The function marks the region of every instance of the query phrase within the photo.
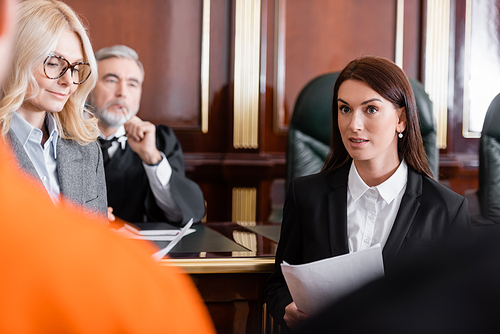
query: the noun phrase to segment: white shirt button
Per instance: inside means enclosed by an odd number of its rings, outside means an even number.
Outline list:
[[[369,219],[372,220],[375,218],[374,215],[369,215]]]
[[[47,179],[47,177],[46,176],[42,176],[41,179],[44,183]]]
[[[372,190],[369,191],[373,194],[377,193],[376,192],[376,191],[372,189]]]
[[[364,239],[364,243],[367,244],[369,244],[370,240],[368,239]]]

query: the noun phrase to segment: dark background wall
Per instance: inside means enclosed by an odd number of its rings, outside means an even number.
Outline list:
[[[324,73],[341,70],[350,60],[361,55],[378,55],[394,60],[396,51],[397,0],[261,0],[260,17],[258,119],[258,148],[238,149],[233,146],[234,101],[235,25],[237,0],[210,0],[210,40],[208,132],[202,133],[202,112],[201,83],[203,28],[203,0],[66,0],[87,22],[94,49],[115,44],[126,44],[138,52],[145,68],[146,74],[139,116],[158,124],[165,124],[173,127],[183,146],[189,176],[200,184],[207,202],[207,221],[249,220],[266,221],[274,209],[282,204],[284,194],[286,131],[296,98],[302,87],[313,78]],[[477,187],[477,139],[464,137],[461,132],[462,124],[463,61],[460,55],[464,48],[465,0],[451,0],[452,18],[450,25],[450,96],[447,147],[441,151],[441,181],[461,193]],[[424,82],[426,17],[427,0],[405,0],[404,4],[403,67],[407,75]],[[255,194],[246,192],[249,188],[255,190]],[[245,194],[242,200],[240,190]]]

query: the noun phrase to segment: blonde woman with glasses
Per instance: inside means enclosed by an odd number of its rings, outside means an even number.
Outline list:
[[[18,8],[18,24],[16,33],[12,72],[7,79],[1,92],[0,111],[0,130],[2,135],[11,145],[23,170],[36,177],[45,188],[54,203],[66,198],[82,206],[88,211],[99,213],[106,216],[107,208],[106,190],[101,150],[95,140],[98,136],[97,119],[84,110],[86,98],[96,83],[97,73],[96,63],[91,45],[85,29],[72,9],[62,2],[53,0],[28,0],[21,3]]]

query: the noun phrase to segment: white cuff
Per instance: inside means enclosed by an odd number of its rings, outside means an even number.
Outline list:
[[[172,169],[164,153],[160,152],[162,159],[158,165],[154,166],[149,165],[143,162],[144,167],[149,179],[151,180],[154,174],[155,175],[160,184],[164,187],[169,183],[172,173]]]

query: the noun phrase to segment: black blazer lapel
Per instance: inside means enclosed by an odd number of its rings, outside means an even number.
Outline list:
[[[342,255],[348,253],[347,221],[347,188],[348,174],[350,166],[350,163],[348,163],[338,169],[334,174],[331,182],[331,186],[333,190],[328,196],[328,212],[329,222],[328,222],[330,234],[330,241],[332,256]]]
[[[420,204],[417,198],[422,194],[422,176],[410,167],[408,167],[408,177],[406,190],[403,196],[395,221],[383,250],[383,255],[385,270],[388,271],[393,263],[403,243],[408,232],[414,221],[415,216]]]

